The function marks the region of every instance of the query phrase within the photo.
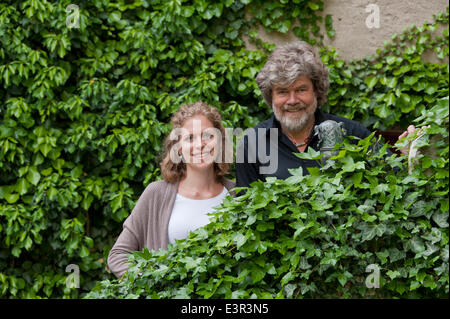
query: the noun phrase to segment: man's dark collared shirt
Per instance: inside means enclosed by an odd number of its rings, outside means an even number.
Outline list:
[[[238,148],[238,152],[243,151],[244,162],[239,164],[239,158],[236,163],[236,186],[241,187],[243,186],[248,187],[253,181],[260,180],[265,181],[266,177],[273,176],[279,179],[285,179],[291,176],[288,169],[303,167],[303,174],[309,174],[307,167],[319,167],[317,161],[305,160],[299,158],[292,153],[300,153],[296,147],[286,135],[282,132],[280,124],[273,115],[270,119],[259,124],[255,127],[256,139],[251,142],[251,147],[256,148],[256,162],[252,161],[249,162],[249,152],[248,135],[244,136]],[[342,122],[346,131],[346,135],[361,138],[365,138],[372,133],[361,124],[355,121],[345,118],[325,113],[318,108],[315,113],[315,126],[327,120],[333,120],[337,122]],[[260,172],[260,167],[269,166],[266,160],[262,160],[258,154],[258,134],[264,131],[264,137],[262,140],[266,142],[265,149],[268,156],[273,159],[273,155],[269,154],[270,146],[270,128],[274,128],[278,130],[278,137],[277,142],[271,145],[276,145],[275,150],[278,156],[277,161],[277,165],[274,173],[266,174]],[[311,147],[318,152],[318,136],[312,132],[310,136],[305,151]],[[260,128],[264,130],[257,130]]]

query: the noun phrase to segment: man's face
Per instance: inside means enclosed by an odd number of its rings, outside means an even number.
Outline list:
[[[306,76],[299,76],[293,84],[287,87],[275,85],[272,90],[272,106],[275,117],[281,124],[282,128],[294,132],[301,131],[314,117],[314,113],[317,107],[317,100],[315,94],[313,85],[310,79]]]

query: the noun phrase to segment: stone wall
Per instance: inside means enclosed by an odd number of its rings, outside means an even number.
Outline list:
[[[351,59],[361,58],[367,55],[375,54],[378,48],[382,48],[385,41],[389,41],[393,34],[401,32],[404,28],[408,27],[412,24],[419,26],[427,22],[433,22],[433,15],[445,10],[449,5],[448,0],[333,0],[324,0],[324,11],[320,14],[324,17],[329,14],[333,15],[333,27],[336,32],[334,39],[329,39],[325,34],[324,44],[335,47],[341,58],[348,60]],[[266,33],[262,26],[258,31],[261,38],[265,41],[279,45],[287,42],[294,41],[298,38],[292,33],[285,34],[275,33]],[[379,9],[379,28],[376,28],[376,23],[375,16],[377,8]],[[426,60],[436,60],[432,56],[428,56]],[[254,48],[253,44],[248,44],[249,50]],[[372,29],[367,26],[371,26],[375,25]]]

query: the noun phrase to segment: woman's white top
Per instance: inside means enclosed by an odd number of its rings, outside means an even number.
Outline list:
[[[227,194],[227,190],[224,186],[222,192],[218,195],[212,198],[201,200],[187,198],[177,193],[170,220],[169,219],[168,231],[169,243],[175,243],[175,239],[179,240],[187,237],[191,231],[193,231],[208,224],[209,220],[212,216],[208,216],[207,214],[213,211],[213,208],[220,205]]]

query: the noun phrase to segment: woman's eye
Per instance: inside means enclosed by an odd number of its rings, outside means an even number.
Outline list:
[[[204,133],[203,135],[203,139],[211,139],[213,135],[209,133]]]

